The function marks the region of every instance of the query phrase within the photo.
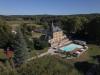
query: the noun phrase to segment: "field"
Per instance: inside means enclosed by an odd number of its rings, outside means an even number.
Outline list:
[[[100,61],[96,60],[96,58],[97,60],[99,56],[100,58],[100,46],[94,45],[89,45],[89,50],[87,51],[89,60],[88,61],[88,62],[92,62],[95,63],[100,62]]]
[[[6,58],[6,57],[3,50],[1,48],[0,51],[0,60],[2,60]]]

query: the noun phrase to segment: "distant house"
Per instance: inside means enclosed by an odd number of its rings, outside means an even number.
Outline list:
[[[6,47],[4,54],[5,52],[6,57],[9,59],[13,57],[14,53],[14,49],[12,47],[8,47],[7,49]]]

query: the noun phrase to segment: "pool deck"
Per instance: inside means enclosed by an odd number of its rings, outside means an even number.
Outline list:
[[[64,41],[64,40],[60,42],[59,42],[59,44],[57,44],[56,46],[50,47],[51,50],[50,51],[52,55],[58,55],[60,56],[63,57],[63,56],[66,56],[66,53],[68,53],[69,52],[70,54],[72,54],[72,56],[73,56],[73,54],[76,54],[77,55],[77,57],[72,57],[68,59],[73,59],[74,58],[80,57],[80,55],[82,55],[87,49],[83,46],[81,45],[80,46],[82,46],[82,48],[76,48],[70,51],[64,51],[59,48],[72,44],[73,42],[72,40],[66,40]],[[81,49],[84,49],[84,50],[81,50]],[[79,44],[76,44],[79,45]],[[55,52],[55,51],[57,51]],[[85,48],[85,49],[84,48]],[[57,52],[57,53],[56,53]]]

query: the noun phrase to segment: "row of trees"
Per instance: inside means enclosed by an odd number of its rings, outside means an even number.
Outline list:
[[[92,19],[88,19],[85,17],[73,17],[75,18],[71,18],[66,21],[65,20],[62,24],[63,26],[62,27],[65,33],[68,34],[75,34],[79,36],[82,36],[83,38],[86,37],[89,39],[93,39],[89,41],[93,41],[93,40],[97,43],[99,43],[100,41],[100,29],[99,31],[100,27],[100,17],[97,17]]]

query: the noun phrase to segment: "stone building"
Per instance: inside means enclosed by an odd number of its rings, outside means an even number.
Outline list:
[[[47,31],[48,35],[47,34],[48,38],[48,42],[50,43],[51,47],[59,45],[65,40],[67,39],[68,40],[66,36],[66,35],[63,34],[63,30],[62,30],[57,26],[55,26],[52,22],[52,25],[50,27],[48,33]]]

